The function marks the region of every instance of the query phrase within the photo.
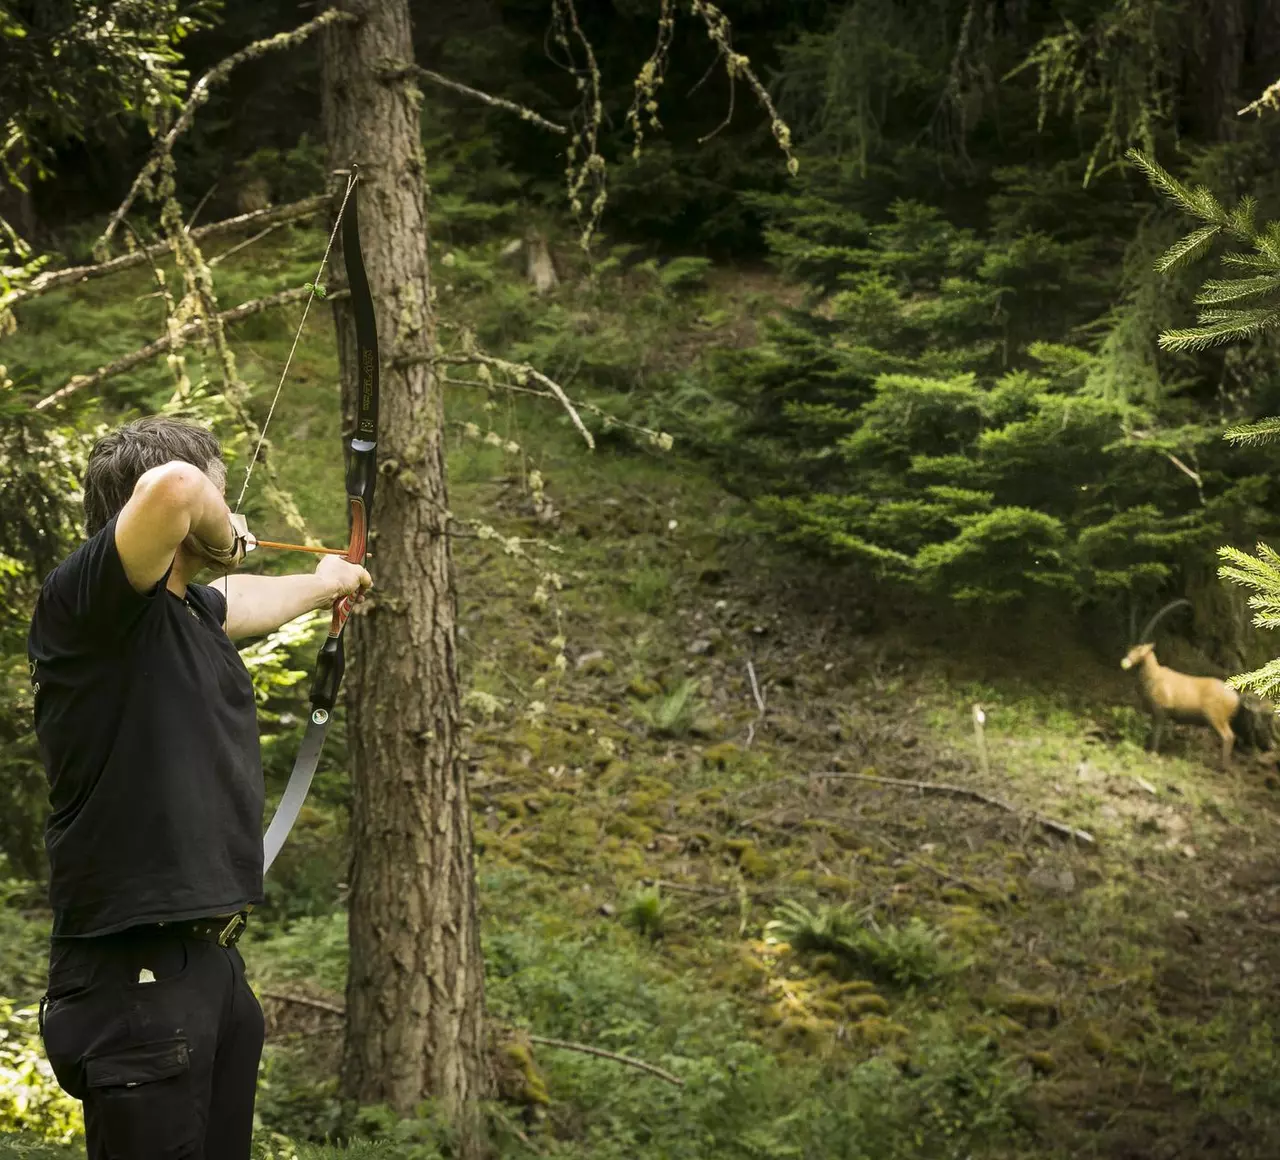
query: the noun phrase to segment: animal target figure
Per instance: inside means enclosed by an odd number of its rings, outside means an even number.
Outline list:
[[[1142,698],[1153,724],[1150,746],[1152,752],[1157,754],[1166,722],[1210,727],[1221,738],[1221,761],[1224,769],[1228,767],[1238,738],[1257,748],[1269,748],[1269,706],[1262,710],[1267,725],[1266,736],[1260,736],[1255,719],[1259,711],[1236,690],[1219,678],[1191,676],[1161,665],[1156,657],[1154,643],[1149,639],[1156,625],[1169,612],[1191,602],[1181,599],[1170,603],[1154,615],[1141,634],[1142,642],[1134,645],[1121,660],[1121,669],[1137,671]]]

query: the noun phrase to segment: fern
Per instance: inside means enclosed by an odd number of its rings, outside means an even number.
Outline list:
[[[695,695],[698,685],[697,679],[687,678],[668,693],[658,695],[645,702],[632,701],[633,710],[653,734],[670,737],[683,736],[692,730],[700,707],[699,702]]]
[[[903,928],[892,924],[880,927],[862,924],[847,903],[837,907],[822,905],[814,912],[793,900],[783,900],[775,909],[775,918],[765,925],[766,938],[771,941],[784,941],[796,951],[832,954],[850,966],[861,970],[870,976],[904,987],[938,981],[965,968],[969,963],[945,950],[937,933],[919,918],[914,916]]]

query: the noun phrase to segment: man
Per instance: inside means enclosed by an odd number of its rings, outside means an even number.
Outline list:
[[[243,560],[248,533],[224,501],[225,471],[218,442],[201,428],[156,416],[129,424],[100,440],[91,452],[83,488],[88,539],[46,578],[34,611],[28,643],[38,740],[50,783],[51,812],[46,831],[53,919],[48,990],[42,1005],[41,1033],[59,1085],[84,1105],[89,1160],[249,1159],[263,1020],[234,943],[246,911],[263,900],[263,784],[252,682],[231,640],[263,633],[370,585],[367,571],[338,557],[323,557],[314,574],[280,577],[229,575]],[[225,575],[214,588],[192,582],[210,566]]]

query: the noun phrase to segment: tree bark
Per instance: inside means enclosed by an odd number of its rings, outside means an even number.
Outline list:
[[[1242,0],[1200,0],[1193,14],[1199,28],[1193,38],[1189,64],[1193,105],[1192,120],[1197,129],[1211,140],[1231,140],[1237,135],[1238,111],[1246,102],[1241,99],[1241,84],[1246,42],[1246,23]]]
[[[376,307],[382,372],[378,459],[381,469],[372,517],[375,587],[364,612],[352,618],[346,688],[353,783],[347,1024],[342,1073],[343,1094],[363,1104],[386,1103],[402,1113],[433,1097],[460,1130],[461,1155],[474,1158],[484,1150],[477,1102],[491,1090],[484,1031],[483,965],[480,951],[468,789],[459,755],[459,709],[455,625],[455,578],[449,538],[442,534],[447,506],[442,386],[430,364],[391,366],[394,359],[425,354],[434,347],[419,106],[412,79],[379,80],[388,61],[412,61],[409,0],[342,0],[360,22],[328,29],[324,38],[323,112],[332,169],[360,164],[360,229],[365,262]],[[336,303],[345,415],[354,415],[355,355],[347,303]]]

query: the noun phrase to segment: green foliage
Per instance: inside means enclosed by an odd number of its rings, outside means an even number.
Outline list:
[[[640,567],[631,572],[627,579],[626,592],[628,602],[638,611],[650,615],[658,613],[671,599],[672,576],[669,568],[649,565]]]
[[[18,1008],[10,1001],[0,996],[0,1134],[24,1132],[53,1143],[69,1143],[84,1132],[80,1103],[67,1096],[58,1086],[40,1043],[36,1007]]]
[[[136,118],[153,128],[179,103],[188,74],[178,47],[193,31],[209,26],[216,4],[203,0],[193,3],[176,0],[115,0],[110,4],[88,5],[68,1],[0,7],[0,45],[5,67],[0,71],[0,108],[6,110],[0,164],[4,178],[20,187],[28,164],[43,176],[54,146],[82,135],[97,122]]]
[[[1201,257],[1220,234],[1252,247],[1252,254],[1237,249],[1222,254],[1221,262],[1240,273],[1234,278],[1205,280],[1195,301],[1201,307],[1197,327],[1166,330],[1160,337],[1161,345],[1175,351],[1198,351],[1228,342],[1251,342],[1280,328],[1280,220],[1258,227],[1256,199],[1246,196],[1231,211],[1204,185],[1188,186],[1145,154],[1133,149],[1128,155],[1157,189],[1185,214],[1207,223],[1175,243],[1156,264],[1161,274],[1182,267]],[[1219,548],[1220,576],[1253,590],[1248,604],[1255,610],[1254,625],[1263,628],[1280,627],[1280,557],[1266,544],[1259,541],[1255,558],[1230,545]],[[1243,445],[1268,444],[1280,437],[1280,418],[1274,416],[1230,427],[1224,437]],[[1234,685],[1268,697],[1280,689],[1280,659],[1234,679]],[[1240,302],[1252,303],[1247,306],[1224,306]]]
[[[699,684],[695,678],[684,678],[672,689],[654,696],[645,701],[631,700],[632,710],[640,721],[657,736],[678,737],[686,735],[693,728],[700,710],[700,705],[697,695]]]
[[[661,937],[665,926],[667,915],[667,903],[662,897],[658,885],[635,893],[621,914],[624,923],[643,937],[655,940]]]
[[[911,1066],[902,1068],[880,1055],[831,1070],[799,1055],[783,1061],[752,1040],[733,1004],[688,988],[665,973],[650,952],[604,931],[576,938],[554,937],[551,920],[533,920],[486,937],[490,1003],[496,1015],[530,1024],[541,1034],[596,1044],[659,1064],[686,1080],[682,1090],[645,1078],[620,1082],[615,1063],[571,1052],[540,1052],[538,1065],[547,1071],[559,1154],[570,1157],[690,1160],[791,1156],[808,1160],[954,1160],[1021,1139],[1022,1099],[1027,1083],[985,1046],[954,1041],[940,1026],[927,1028],[910,1050]],[[557,1106],[576,1109],[557,1122]]]
[[[785,942],[798,951],[834,954],[851,968],[865,972],[870,977],[903,987],[926,985],[940,981],[963,969],[966,964],[943,947],[940,936],[921,919],[914,917],[902,926],[891,924],[880,926],[860,920],[848,904],[838,906],[820,905],[815,912],[792,900],[785,900],[776,907],[775,916],[766,926],[766,937],[776,941]]]
[[[1183,33],[1181,5],[1164,0],[1128,0],[1122,3],[1099,5],[1090,25],[1083,27],[1067,17],[1062,29],[1043,37],[1021,65],[1010,73],[1011,77],[1028,68],[1036,70],[1041,127],[1049,113],[1070,110],[1077,123],[1090,122],[1098,126],[1083,180],[1087,185],[1101,162],[1112,162],[1131,143],[1150,149],[1175,105],[1179,38]]]

